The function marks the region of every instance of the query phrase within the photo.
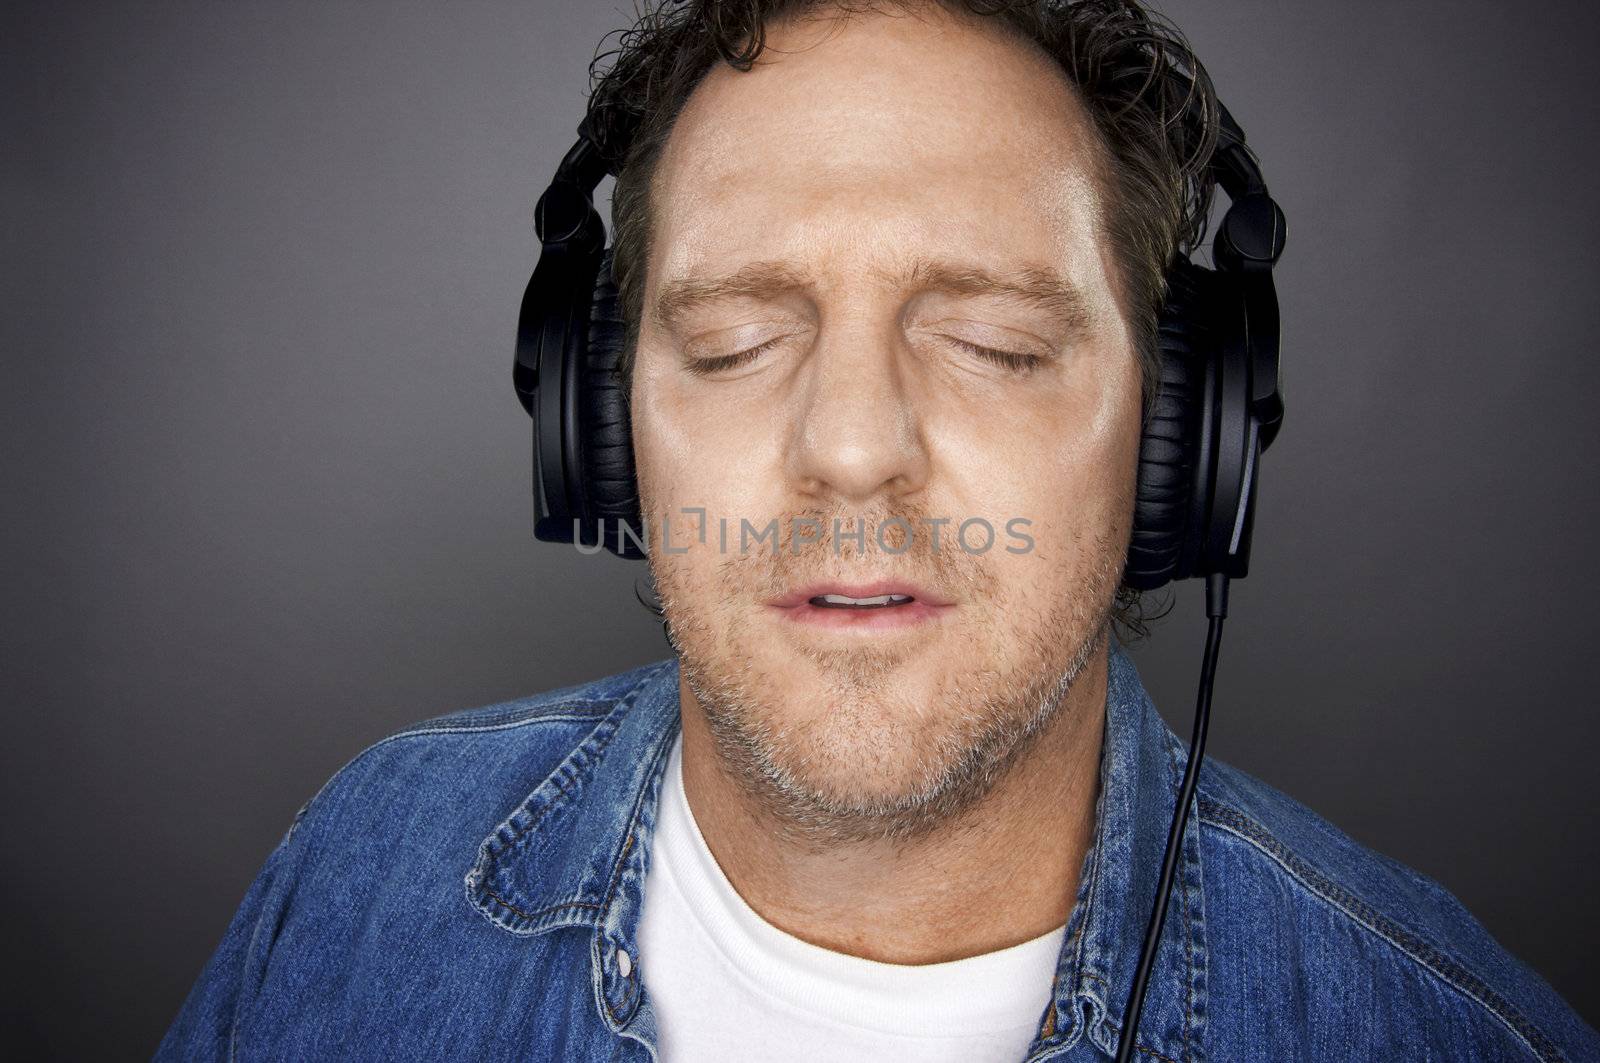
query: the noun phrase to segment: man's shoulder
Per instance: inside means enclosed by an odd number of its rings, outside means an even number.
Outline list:
[[[398,741],[435,736],[446,737],[501,733],[510,741],[526,740],[537,744],[543,738],[544,724],[581,723],[605,716],[621,702],[675,663],[666,659],[593,680],[553,689],[512,700],[454,711],[421,720],[398,730],[374,743],[368,750]]]
[[[566,1034],[539,1027],[540,1016],[523,1010],[509,1027],[494,1003],[532,969],[552,995],[586,1015],[588,980],[568,961],[583,948],[576,939],[522,948],[531,915],[515,928],[481,902],[498,893],[513,912],[531,889],[546,901],[525,905],[549,926],[581,923],[602,906],[593,901],[595,854],[623,841],[615,824],[621,796],[643,759],[637,751],[675,717],[676,676],[668,661],[523,698],[422,719],[370,743],[344,763],[300,810],[250,886],[218,948],[157,1055],[163,1058],[194,1055],[204,1043],[219,1057],[236,1038],[275,1058],[332,1058],[369,1045],[366,1055],[400,1058],[405,1043],[471,1044],[504,1034],[540,1058],[555,1058]],[[548,816],[538,833],[532,825],[587,784],[599,798],[567,805],[582,813]],[[523,860],[483,872],[521,838]],[[518,937],[485,932],[485,917]]]
[[[512,730],[546,722],[579,721],[605,714],[646,683],[674,665],[672,659],[654,662],[600,678],[498,703],[458,710],[421,720],[386,736],[369,749],[400,739],[432,735],[458,735]]]
[[[325,825],[354,813],[380,814],[402,822],[411,808],[417,811],[459,809],[482,803],[497,808],[507,800],[520,799],[583,742],[585,736],[623,710],[635,693],[675,665],[670,658],[600,678],[511,700],[453,711],[419,720],[370,743],[345,762],[295,815],[291,835],[309,815]]]
[[[1278,941],[1280,947],[1302,947],[1315,962],[1349,969],[1325,972],[1337,982],[1339,973],[1361,978],[1372,992],[1405,1011],[1404,996],[1436,1020],[1441,1000],[1458,1015],[1464,1037],[1469,1027],[1502,1042],[1527,1059],[1600,1059],[1600,1040],[1540,976],[1501,946],[1455,896],[1433,879],[1364,846],[1296,800],[1229,764],[1207,761],[1196,801],[1205,846],[1201,858],[1220,865],[1206,870],[1208,884],[1214,872],[1227,888],[1206,893],[1208,924],[1215,913],[1235,942],[1297,936],[1315,940]]]

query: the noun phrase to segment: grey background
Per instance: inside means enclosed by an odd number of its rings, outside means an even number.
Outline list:
[[[8,1037],[38,1056],[140,1056],[151,1052],[264,858],[303,801],[362,746],[415,719],[595,677],[668,655],[658,627],[633,599],[639,567],[532,542],[528,425],[508,385],[514,314],[533,259],[528,213],[580,118],[588,58],[632,5],[547,3],[9,4],[0,67],[4,122],[4,608],[3,897]],[[1297,796],[1368,844],[1441,880],[1594,1022],[1600,1020],[1594,768],[1597,386],[1594,10],[1580,5],[1187,2],[1170,4],[1262,155],[1292,228],[1280,279],[1286,332],[1287,428],[1266,462],[1252,578],[1234,588],[1211,750]],[[1204,630],[1193,587],[1135,659],[1174,724],[1185,729]]]

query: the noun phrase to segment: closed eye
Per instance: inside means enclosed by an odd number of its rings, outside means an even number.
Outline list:
[[[701,376],[710,376],[747,365],[786,338],[780,336],[740,352],[709,358],[689,360],[685,365],[691,373]],[[975,344],[952,337],[946,337],[959,346],[984,359],[1011,371],[1021,374],[1034,370],[1046,360],[1038,355],[1004,351]]]
[[[1026,373],[1036,368],[1046,360],[1036,355],[1003,351],[978,345],[953,337],[946,337],[959,346],[985,359],[1017,373]]]
[[[694,358],[686,361],[686,367],[691,373],[701,376],[709,376],[748,364],[787,337],[779,336],[758,345],[736,353],[709,358]]]

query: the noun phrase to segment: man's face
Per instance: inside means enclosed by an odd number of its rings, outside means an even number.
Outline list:
[[[686,681],[708,720],[723,762],[791,821],[834,838],[913,834],[970,806],[1046,723],[1102,635],[1127,543],[1139,428],[1139,373],[1109,254],[1087,118],[1051,60],[988,24],[931,11],[777,24],[753,72],[718,67],[695,92],[671,134],[653,183],[655,219],[632,388],[634,442],[644,511],[654,536],[669,518],[673,551],[653,547],[652,568]],[[777,519],[780,550],[755,537]],[[886,605],[853,605],[851,599],[897,595]]]

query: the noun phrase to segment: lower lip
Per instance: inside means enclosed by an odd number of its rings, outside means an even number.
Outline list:
[[[769,606],[786,621],[814,628],[856,631],[882,631],[914,627],[935,622],[952,607],[947,605],[936,606],[915,600],[902,605],[862,608],[816,606],[808,602],[793,606]]]

